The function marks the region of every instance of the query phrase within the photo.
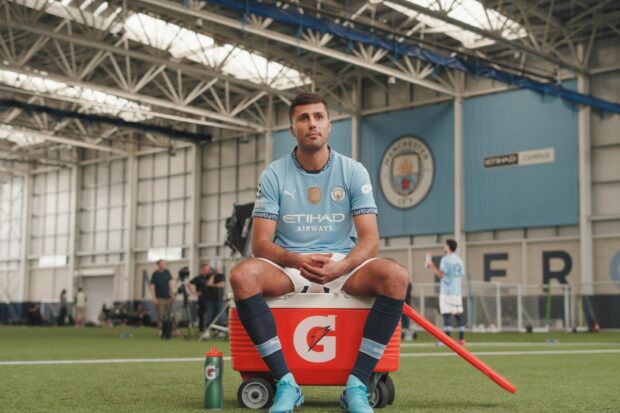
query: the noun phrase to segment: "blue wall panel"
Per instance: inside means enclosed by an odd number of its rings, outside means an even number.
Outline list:
[[[453,106],[451,102],[401,111],[364,117],[361,123],[361,136],[360,159],[369,171],[373,186],[373,190],[379,211],[379,227],[381,236],[398,236],[420,234],[449,233],[453,231],[454,220],[453,165]],[[380,185],[380,169],[383,156],[387,148],[397,139],[408,134],[424,141],[431,151],[434,162],[434,180],[428,193],[421,202],[409,209],[400,209],[393,206],[386,200]]]
[[[578,220],[578,172],[577,113],[560,99],[544,98],[533,92],[520,90],[468,99],[464,102],[464,134],[466,225],[468,231],[577,224]],[[484,168],[484,157],[544,148],[555,148],[555,161],[550,163],[520,166],[505,166]]]
[[[346,120],[333,121],[331,133],[328,142],[331,147],[336,151],[347,156],[351,156],[351,119],[344,119]],[[294,137],[292,137],[288,129],[274,132],[273,135],[273,160],[278,159],[290,153],[296,145],[296,141]]]

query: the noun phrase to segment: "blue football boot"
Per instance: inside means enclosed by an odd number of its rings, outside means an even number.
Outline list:
[[[367,386],[362,383],[357,377],[350,375],[347,381],[345,389],[342,393],[340,399],[340,403],[341,407],[351,413],[372,413],[373,409],[369,406],[367,391]]]
[[[289,373],[276,382],[276,390],[273,403],[268,413],[288,413],[292,412],[294,408],[302,405],[304,401],[303,393],[295,381],[292,374]]]

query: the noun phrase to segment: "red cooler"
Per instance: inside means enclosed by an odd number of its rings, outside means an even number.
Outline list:
[[[344,385],[355,363],[362,337],[364,324],[374,299],[358,298],[335,293],[324,294],[295,294],[266,300],[273,312],[283,352],[289,368],[299,385]],[[232,366],[234,370],[239,371],[244,381],[240,386],[238,392],[238,401],[242,407],[263,408],[270,405],[273,397],[274,385],[268,368],[259,355],[238,318],[236,308],[232,307],[230,318],[230,331]],[[369,388],[371,406],[380,408],[392,403],[395,395],[394,385],[387,373],[397,371],[399,366],[400,328],[399,324],[376,367]]]

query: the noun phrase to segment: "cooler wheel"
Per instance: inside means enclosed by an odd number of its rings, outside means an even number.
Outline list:
[[[387,385],[384,381],[380,380],[375,387],[373,393],[369,395],[369,403],[372,408],[384,408],[388,404],[390,395],[389,390]]]
[[[385,382],[388,392],[388,399],[387,404],[389,405],[393,404],[395,397],[395,386],[393,381],[390,376],[385,376]]]
[[[274,395],[273,385],[266,379],[258,377],[253,377],[243,382],[238,388],[237,397],[238,402],[241,407],[253,409],[260,409],[265,408],[271,405]]]

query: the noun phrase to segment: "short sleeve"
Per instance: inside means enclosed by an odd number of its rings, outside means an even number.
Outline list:
[[[373,194],[372,185],[367,171],[361,164],[356,163],[353,171],[350,188],[351,200],[351,213],[353,216],[365,214],[378,214],[378,212]]]
[[[263,171],[259,180],[254,208],[252,215],[252,217],[256,217],[269,219],[278,221],[279,215],[279,207],[280,207],[277,179],[272,168],[268,168]]]
[[[151,277],[150,284],[155,284],[156,280],[155,282],[155,277],[156,273],[154,272]]]

